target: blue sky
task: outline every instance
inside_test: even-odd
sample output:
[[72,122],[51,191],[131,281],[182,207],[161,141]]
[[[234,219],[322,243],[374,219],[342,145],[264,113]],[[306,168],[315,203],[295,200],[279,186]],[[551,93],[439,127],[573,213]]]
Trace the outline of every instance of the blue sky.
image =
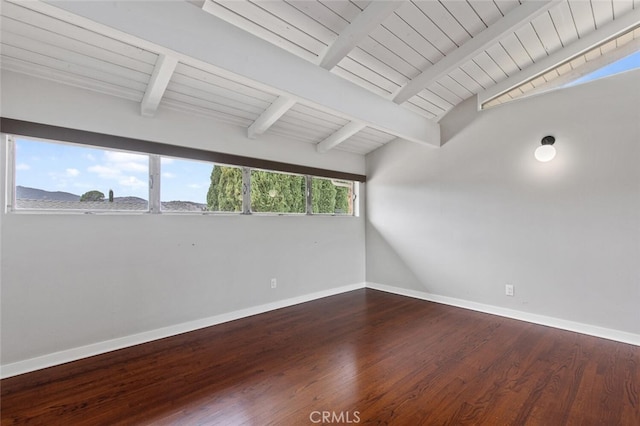
[[[148,200],[148,157],[144,155],[64,144],[41,142],[16,137],[16,185],[41,189],[49,191],[62,191],[80,195],[91,190],[98,190],[107,195],[111,188],[116,196],[136,196]],[[212,164],[187,160],[162,158],[161,201],[179,200],[205,203],[212,168]]]
[[609,76],[633,69],[640,68],[640,52],[632,54],[599,69],[567,84],[567,86],[573,86]]

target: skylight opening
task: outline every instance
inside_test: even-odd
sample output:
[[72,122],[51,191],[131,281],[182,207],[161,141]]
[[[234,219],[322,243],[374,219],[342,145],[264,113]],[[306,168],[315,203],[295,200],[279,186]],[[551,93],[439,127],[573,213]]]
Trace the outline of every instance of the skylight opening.
[[563,87],[569,87],[585,83],[607,77],[631,70],[640,68],[640,50],[630,55],[616,61],[599,69],[562,86]]
[[614,38],[607,40],[587,51],[568,59],[554,68],[537,75],[515,87],[505,92],[499,94],[482,102],[481,109],[485,109],[509,102],[514,100],[555,90],[574,86],[631,70],[640,68],[640,27],[636,27]]

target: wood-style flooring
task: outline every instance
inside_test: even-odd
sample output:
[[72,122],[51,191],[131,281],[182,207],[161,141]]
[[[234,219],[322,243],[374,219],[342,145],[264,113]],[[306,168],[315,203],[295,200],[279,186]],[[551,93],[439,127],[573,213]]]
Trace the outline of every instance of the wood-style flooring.
[[1,380],[1,424],[68,425],[254,425],[369,424],[413,425],[640,425],[640,347],[367,289],[363,289],[290,307],[51,368]]

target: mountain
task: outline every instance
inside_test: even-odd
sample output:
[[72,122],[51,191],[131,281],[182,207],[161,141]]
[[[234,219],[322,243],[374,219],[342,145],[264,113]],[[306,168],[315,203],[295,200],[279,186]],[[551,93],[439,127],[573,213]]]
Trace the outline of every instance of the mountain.
[[114,202],[118,203],[139,204],[147,204],[147,200],[144,199],[139,197],[131,196],[125,196],[123,197],[116,197],[114,198]]
[[188,201],[167,201],[169,202],[162,201],[161,205],[162,211],[173,212],[186,212],[190,211],[205,212],[208,210],[206,204],[199,203]]
[[[58,191],[54,192],[28,187],[16,186],[16,200],[25,200],[23,203],[27,202],[26,200],[37,201],[79,202],[81,197],[77,195],[70,193]],[[178,212],[195,211],[202,212],[207,211],[207,205],[205,204],[188,201],[162,201],[162,210],[172,212]],[[132,196],[114,197],[113,205],[121,208],[125,205],[133,206],[139,204],[147,205],[147,200],[139,197]],[[31,203],[29,206],[21,206],[24,208],[51,208],[50,204]],[[90,202],[92,208],[96,208],[101,202]],[[74,207],[80,209],[87,206],[83,203]],[[109,205],[108,200],[105,199],[102,203],[104,203],[106,209]]]
[[33,200],[41,200],[64,201],[79,201],[81,196],[70,193],[58,191],[54,192],[33,188],[26,187],[20,186],[16,186],[16,199]]

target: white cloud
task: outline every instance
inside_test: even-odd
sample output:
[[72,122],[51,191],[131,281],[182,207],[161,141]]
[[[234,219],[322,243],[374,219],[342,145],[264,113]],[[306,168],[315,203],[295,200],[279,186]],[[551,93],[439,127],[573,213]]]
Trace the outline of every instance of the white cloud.
[[109,167],[120,170],[124,172],[130,172],[135,173],[140,172],[145,174],[148,170],[148,156],[144,155],[113,151],[104,151],[104,157],[106,165]]
[[100,178],[109,179],[121,179],[125,173],[148,173],[148,156],[136,154],[111,151],[103,151],[104,155],[104,163],[90,166],[87,170],[98,175]]
[[186,185],[190,188],[197,189],[203,188],[203,185],[194,183],[192,184],[190,184]]
[[170,158],[162,157],[161,160],[161,165],[165,165],[172,164],[174,161],[174,159]]
[[129,176],[119,180],[119,184],[126,187],[135,188],[142,188],[147,186],[147,183],[139,179],[134,176]]
[[148,165],[146,164],[142,164],[134,162],[125,162],[121,163],[118,163],[114,164],[114,166],[125,172],[136,172],[147,173],[148,169]]
[[88,168],[87,170],[92,173],[96,173],[100,178],[109,179],[116,179],[122,177],[122,171],[119,169],[114,167],[110,167],[102,165],[96,165]]
[[48,175],[50,179],[55,185],[56,189],[64,189],[68,187],[68,184],[67,175],[63,173],[55,172],[49,172]]
[[148,156],[130,153],[111,151],[102,151],[102,154],[95,164],[89,166],[86,170],[91,174],[101,180],[95,186],[105,187],[106,188],[111,187],[117,193],[121,195],[134,195],[131,193],[143,193],[148,186]]
[[80,171],[74,168],[68,168],[63,172],[49,172],[48,175],[51,181],[55,182],[56,186],[59,188],[66,188],[71,184],[75,184],[75,178],[80,175]]
[[177,175],[173,173],[169,172],[163,172],[162,175],[162,177],[171,179],[177,177]]
[[19,171],[23,171],[30,170],[31,167],[27,164],[25,163],[21,163],[16,165],[16,170]]
[[85,157],[90,161],[94,162],[96,161],[96,157],[92,154],[86,154]]
[[132,162],[143,163],[147,163],[148,156],[144,155],[114,151],[104,151],[105,158],[108,162],[119,163],[127,163]]
[[57,183],[57,185],[61,185],[68,186],[68,184],[73,183],[76,179],[81,173],[78,169],[74,168],[68,168],[63,171],[65,172],[52,171],[48,173],[49,178],[53,181]]

